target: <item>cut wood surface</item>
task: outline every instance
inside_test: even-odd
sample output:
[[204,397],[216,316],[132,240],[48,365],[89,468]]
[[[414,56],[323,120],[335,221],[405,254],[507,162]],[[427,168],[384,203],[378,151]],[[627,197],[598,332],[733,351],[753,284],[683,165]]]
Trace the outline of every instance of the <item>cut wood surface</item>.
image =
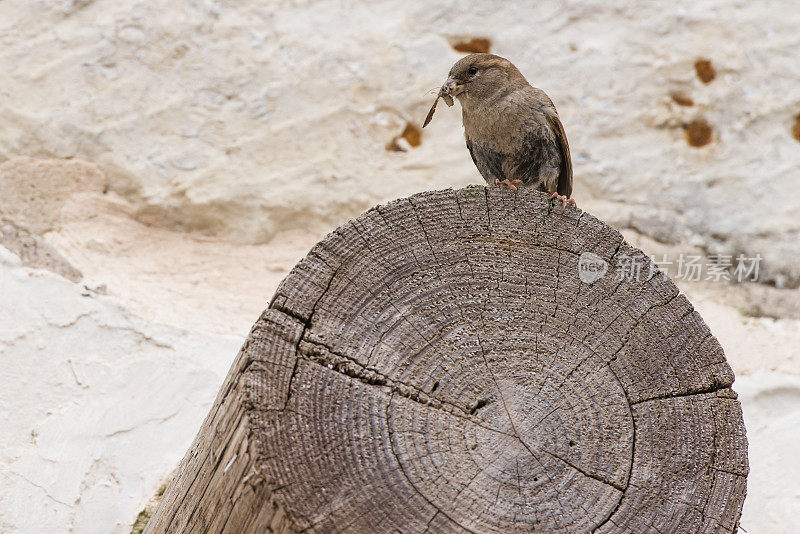
[[[579,210],[552,207],[542,192],[476,187],[430,192],[376,207],[328,235],[293,269],[251,331],[205,423],[170,484],[145,532],[566,532],[687,532],[735,532],[745,496],[748,469],[746,437],[739,402],[730,387],[734,376],[717,341],[688,301],[642,252],[627,245],[617,231]],[[578,275],[584,253],[608,271],[590,284]],[[642,265],[638,278],[620,269],[633,264]]]

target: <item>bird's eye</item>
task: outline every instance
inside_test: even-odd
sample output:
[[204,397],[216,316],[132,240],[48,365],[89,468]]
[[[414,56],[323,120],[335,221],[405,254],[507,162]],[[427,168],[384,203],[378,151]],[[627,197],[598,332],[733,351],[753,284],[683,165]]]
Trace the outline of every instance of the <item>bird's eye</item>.
[[477,73],[477,68],[475,67],[471,67],[468,69],[468,73],[471,75],[473,75]]

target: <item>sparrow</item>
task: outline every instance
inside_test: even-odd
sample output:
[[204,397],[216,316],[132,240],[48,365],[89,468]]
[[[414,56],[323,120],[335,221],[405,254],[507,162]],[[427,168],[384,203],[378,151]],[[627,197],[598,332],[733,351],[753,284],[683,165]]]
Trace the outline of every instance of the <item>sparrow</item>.
[[531,85],[509,60],[493,54],[477,53],[465,56],[453,65],[426,118],[423,128],[431,121],[439,98],[451,107],[455,97],[461,105],[466,145],[474,163],[487,183],[517,189],[517,185],[532,187],[550,194],[561,201],[563,211],[568,203],[576,206],[574,199],[569,198],[572,193],[572,166],[567,138],[554,104],[544,91]]

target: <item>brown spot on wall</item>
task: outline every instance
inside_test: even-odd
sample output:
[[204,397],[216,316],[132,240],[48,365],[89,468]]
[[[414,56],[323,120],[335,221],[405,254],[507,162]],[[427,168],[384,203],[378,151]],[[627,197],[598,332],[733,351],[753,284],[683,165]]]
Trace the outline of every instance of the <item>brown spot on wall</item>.
[[707,84],[712,82],[716,76],[716,71],[710,59],[699,58],[695,62],[694,66],[698,77],[702,82]]
[[405,138],[412,147],[416,147],[421,145],[421,139],[422,133],[420,129],[416,126],[412,124],[407,123],[401,135],[401,137]]
[[487,38],[480,37],[476,38],[473,38],[469,40],[459,41],[452,44],[452,46],[456,51],[464,53],[488,53],[491,46],[491,41]]
[[395,137],[393,140],[386,145],[386,150],[392,152],[402,152],[406,151],[406,149],[398,143],[398,141],[399,137]]
[[694,106],[694,102],[692,98],[679,93],[672,93],[670,96],[674,102],[681,106],[689,107]]
[[696,119],[687,125],[686,132],[686,139],[688,144],[693,147],[701,147],[711,143],[713,136],[713,128],[703,119]]
[[407,123],[402,133],[394,138],[385,148],[389,151],[406,151],[407,147],[399,142],[402,138],[413,148],[421,145],[421,141],[422,133],[420,128],[410,123]]
[[795,139],[799,142],[800,142],[800,115],[797,115],[799,116],[795,117],[795,121],[792,128],[792,134]]

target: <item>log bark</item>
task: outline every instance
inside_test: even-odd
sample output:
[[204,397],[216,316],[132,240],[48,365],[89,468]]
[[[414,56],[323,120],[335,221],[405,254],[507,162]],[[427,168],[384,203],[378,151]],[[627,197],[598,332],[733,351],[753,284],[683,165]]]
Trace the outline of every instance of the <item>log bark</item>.
[[[328,235],[293,269],[251,331],[207,419],[145,532],[598,532],[735,532],[746,492],[747,442],[739,403],[731,387],[734,376],[717,341],[688,301],[642,252],[626,244],[620,234],[587,213],[551,208],[546,196],[536,191],[472,187],[419,194],[372,209]],[[595,281],[580,278],[579,267],[587,260],[608,270]],[[636,278],[624,270],[635,263],[644,266]]]

